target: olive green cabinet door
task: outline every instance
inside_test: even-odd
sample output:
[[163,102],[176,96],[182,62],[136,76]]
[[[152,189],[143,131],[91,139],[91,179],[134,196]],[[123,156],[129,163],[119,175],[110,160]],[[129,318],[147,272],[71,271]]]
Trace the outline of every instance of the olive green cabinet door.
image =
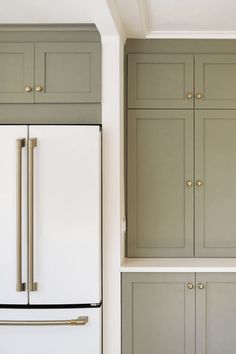
[[[196,300],[196,354],[235,354],[236,342],[236,337],[235,333],[236,325],[236,273],[197,273]],[[203,284],[204,288],[199,290],[198,284]]]
[[122,273],[122,354],[195,354],[195,293],[194,288],[189,290],[187,283],[194,284],[195,280],[195,273]]
[[236,109],[236,55],[231,54],[223,55],[207,54],[205,55],[196,55],[195,60],[195,89],[196,95],[195,106],[196,108],[217,109]]
[[236,137],[236,111],[224,110],[216,111],[197,111],[195,120],[196,142],[196,163],[195,172],[196,176],[195,197],[195,204],[196,220],[195,224],[196,256],[215,257],[236,257]]
[[130,110],[128,116],[128,148],[127,171],[127,191],[128,199],[127,203],[128,227],[128,257],[187,257],[193,256],[193,202],[194,186],[186,183],[192,184],[193,178],[193,112],[180,110]]
[[194,74],[193,67],[193,55],[173,54],[128,54],[128,108],[193,108],[193,78]]
[[34,99],[34,94],[33,90],[34,84],[34,44],[28,43],[1,43],[0,46],[0,103],[33,103]]
[[101,61],[100,44],[92,42],[90,43],[61,43],[39,43],[35,45],[35,83],[36,87],[35,102],[40,103],[96,103],[100,102],[101,90]]

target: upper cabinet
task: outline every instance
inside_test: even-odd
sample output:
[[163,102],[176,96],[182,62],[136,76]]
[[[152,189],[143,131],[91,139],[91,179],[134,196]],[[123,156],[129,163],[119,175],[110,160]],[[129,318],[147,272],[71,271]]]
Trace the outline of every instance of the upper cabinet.
[[92,42],[69,42],[71,43],[59,42],[55,43],[51,42],[44,43],[38,43],[0,44],[0,103],[100,103],[101,90],[100,86],[101,80],[101,62],[100,43]]
[[236,109],[236,55],[230,54],[201,54],[197,55],[173,54],[128,54],[128,109],[134,108],[189,109],[195,108],[198,109]]
[[93,102],[93,103],[100,102],[100,74],[101,70],[100,53],[100,43],[37,43],[35,47],[35,103],[42,103],[51,102],[58,103],[62,102],[66,103]]
[[229,54],[225,55],[221,54],[217,55],[213,54],[207,54],[205,55],[195,55],[195,87],[196,93],[195,108],[201,108],[206,109],[210,108],[215,109],[221,108],[236,109],[236,55]]
[[190,55],[174,54],[176,55],[158,54],[128,54],[128,108],[193,108],[193,68],[194,56]]
[[1,43],[0,46],[0,103],[34,103],[34,95],[33,91],[34,85],[34,44],[30,43]]

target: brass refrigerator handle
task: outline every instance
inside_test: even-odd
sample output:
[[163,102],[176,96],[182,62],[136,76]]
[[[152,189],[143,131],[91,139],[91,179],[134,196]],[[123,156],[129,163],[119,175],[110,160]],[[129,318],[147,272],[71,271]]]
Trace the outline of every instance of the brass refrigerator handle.
[[22,282],[22,150],[25,146],[26,142],[24,138],[16,139],[16,240],[16,278],[16,291],[19,292],[25,291],[26,289],[25,283]]
[[27,237],[28,245],[28,291],[37,291],[37,284],[34,280],[34,149],[37,145],[37,138],[29,138],[28,141],[28,233]]
[[77,326],[86,325],[88,322],[88,316],[81,316],[75,319],[65,320],[0,320],[0,326]]

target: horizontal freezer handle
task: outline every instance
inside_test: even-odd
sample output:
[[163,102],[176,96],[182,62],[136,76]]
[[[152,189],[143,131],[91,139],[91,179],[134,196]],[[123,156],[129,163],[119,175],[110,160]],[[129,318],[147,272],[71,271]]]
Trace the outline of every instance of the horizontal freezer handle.
[[0,326],[64,326],[77,326],[86,325],[88,322],[88,316],[81,316],[75,319],[65,320],[0,320]]

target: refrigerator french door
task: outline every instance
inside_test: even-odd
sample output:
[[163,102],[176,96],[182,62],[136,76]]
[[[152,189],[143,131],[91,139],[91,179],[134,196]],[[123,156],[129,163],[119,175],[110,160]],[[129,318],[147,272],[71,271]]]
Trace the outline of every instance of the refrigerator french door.
[[[1,284],[0,295],[0,305],[4,307],[18,305],[17,309],[0,308],[0,352],[4,354],[15,354],[13,349],[1,348],[5,343],[2,339],[17,334],[24,343],[29,334],[34,338],[52,333],[51,339],[57,353],[70,353],[68,345],[64,351],[61,342],[68,344],[78,340],[80,335],[88,333],[94,343],[100,342],[101,322],[101,158],[101,134],[99,126],[34,125],[24,126],[0,126],[0,280]],[[99,345],[91,351],[83,347],[83,354],[100,353]],[[40,351],[33,350],[28,353],[48,353],[39,344]],[[31,305],[40,309],[31,309]],[[28,352],[23,348],[22,354]],[[61,308],[50,308],[56,305]],[[66,306],[75,307],[69,310]],[[48,332],[44,328],[51,328]],[[22,353],[18,349],[17,354]]]

